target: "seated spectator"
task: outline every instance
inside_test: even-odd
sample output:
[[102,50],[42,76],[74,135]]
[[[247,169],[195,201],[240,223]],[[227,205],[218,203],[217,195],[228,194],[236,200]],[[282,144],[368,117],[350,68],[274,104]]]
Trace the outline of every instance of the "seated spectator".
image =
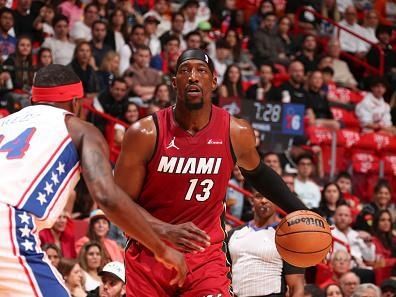
[[37,55],[37,64],[36,69],[41,69],[39,68],[45,67],[51,64],[53,64],[53,59],[51,50],[49,48],[41,47]]
[[304,105],[306,109],[310,107],[309,102],[307,98],[307,93],[305,89],[303,84],[305,79],[304,66],[300,61],[294,61],[290,63],[288,68],[289,80],[281,85],[280,89],[282,93],[282,103],[293,103],[300,104]]
[[259,82],[249,87],[246,93],[246,98],[249,99],[264,102],[273,102],[280,103],[282,99],[282,95],[278,87],[273,86],[272,81],[274,77],[274,67],[270,64],[262,64],[259,68]]
[[186,34],[197,29],[199,22],[203,20],[198,14],[198,10],[200,6],[199,1],[197,0],[186,0],[180,10],[184,15],[185,19],[185,22],[183,30],[183,34]]
[[153,65],[153,59],[151,64],[153,68],[163,72],[165,75],[164,80],[170,83],[171,79],[176,73],[176,66],[177,60],[181,52],[180,49],[180,39],[176,36],[169,36],[166,41],[161,53],[158,59],[160,65],[157,66]]
[[76,42],[85,41],[89,42],[92,38],[92,32],[91,30],[93,22],[99,18],[98,12],[98,8],[95,4],[91,3],[89,3],[84,7],[83,20],[76,21],[72,27],[71,28],[70,33],[70,37]]
[[96,6],[97,4],[99,17],[101,19],[109,19],[110,12],[114,10],[115,6],[115,3],[111,1],[107,0],[94,0],[91,2],[95,4]]
[[[110,87],[101,92],[98,96],[94,98],[93,107],[100,112],[104,112],[110,115],[119,119],[123,119],[124,115],[124,107],[127,102],[128,98],[128,89],[126,81],[122,78],[115,78],[112,83]],[[93,115],[90,121],[99,127],[104,131],[105,124],[102,119],[98,119]]]
[[152,98],[151,101],[156,102],[163,108],[165,108],[173,104],[174,102],[172,91],[168,84],[164,83],[159,83],[156,87]]
[[[365,42],[358,38],[352,35],[344,30],[340,30],[338,38],[340,42],[341,50],[348,52],[354,55],[359,58],[363,58],[367,51],[367,47]],[[364,29],[358,24],[357,19],[357,13],[356,9],[353,5],[349,5],[346,9],[344,14],[345,18],[339,22],[339,25],[355,33],[360,36],[365,36]]]
[[218,91],[220,105],[229,104],[230,102],[234,102],[241,107],[241,102],[245,97],[245,93],[243,89],[242,82],[242,77],[240,68],[234,64],[230,64],[227,68],[224,74],[224,78],[222,84],[219,86]]
[[44,229],[39,232],[40,241],[42,245],[47,244],[53,244],[59,248],[62,256],[65,258],[76,258],[75,244],[74,229],[73,224],[70,213],[64,210],[61,214],[57,219],[51,229]]
[[294,174],[286,172],[285,171],[282,175],[282,178],[285,183],[288,187],[292,193],[295,193],[297,197],[297,194],[295,192],[294,184],[295,176]]
[[390,110],[389,104],[385,101],[383,97],[386,91],[386,82],[383,78],[377,77],[373,77],[370,83],[370,90],[361,102],[357,104],[355,112],[357,116],[364,131],[369,132],[373,131],[377,132],[381,131],[390,133],[395,134],[396,130],[392,125]]
[[147,38],[145,34],[144,27],[139,24],[135,24],[129,34],[125,44],[122,47],[119,52],[120,56],[120,69],[119,71],[121,75],[127,70],[133,60],[133,57],[137,47],[146,45],[147,41]]
[[276,13],[276,10],[275,5],[272,0],[265,0],[261,1],[257,9],[257,12],[250,17],[249,22],[251,32],[255,32],[259,27],[261,23],[262,20],[266,14],[270,12],[272,13]]
[[54,36],[50,38],[46,38],[42,46],[50,49],[52,53],[53,57],[53,64],[59,64],[66,65],[70,63],[72,59],[75,48],[75,44],[69,40],[69,25],[68,20],[65,16],[61,15],[56,15],[53,20],[52,25],[54,29]]
[[365,283],[360,285],[355,289],[355,290],[351,297],[381,297],[381,291],[378,287],[373,284],[369,283]]
[[304,269],[295,267],[282,260],[275,247],[275,228],[279,222],[275,209],[275,205],[264,197],[259,192],[254,192],[254,196],[251,200],[253,205],[254,215],[254,219],[248,223],[237,228],[229,232],[228,247],[230,261],[232,264],[232,283],[234,291],[239,297],[256,296],[286,296],[285,287],[288,286],[288,292],[290,296],[302,296],[304,289]]
[[[227,187],[226,200],[226,204],[227,208],[231,214],[237,218],[241,219],[243,214],[244,202],[244,194],[238,191],[231,187]],[[235,165],[232,175],[231,180],[230,178],[229,183],[244,189],[245,180],[243,176],[240,171],[239,167]]]
[[150,49],[152,56],[155,56],[161,53],[161,44],[159,39],[157,36],[157,30],[158,26],[160,23],[160,21],[158,17],[154,15],[146,15],[144,18],[144,23],[145,33],[148,39],[148,45]]
[[149,67],[150,58],[151,58],[150,48],[146,46],[138,46],[134,55],[134,62],[126,71],[124,76],[128,86],[134,94],[140,97],[143,101],[147,101],[151,99],[153,95],[155,88],[157,84],[161,83],[161,76],[160,72],[154,69]]
[[99,81],[95,71],[92,65],[93,58],[91,45],[86,41],[82,41],[76,46],[73,59],[69,66],[78,76],[81,80],[84,90],[85,96],[90,98],[96,96],[99,91]]
[[158,36],[162,35],[163,33],[171,28],[170,16],[171,8],[170,1],[166,0],[156,0],[158,1],[154,1],[153,0],[154,4],[148,12],[143,15],[143,19],[149,16],[154,16],[158,19],[159,23],[157,33]]
[[321,197],[320,189],[318,185],[310,178],[313,172],[313,157],[308,154],[304,154],[299,156],[296,162],[297,166],[297,176],[295,179],[295,185],[294,183],[295,190],[298,196],[304,203],[308,208],[313,208],[318,207]]
[[77,21],[80,21],[83,15],[82,3],[81,0],[65,0],[57,6],[57,7],[60,13],[66,17],[68,21],[69,25],[71,29]]
[[[391,90],[395,90],[396,78],[396,53],[393,49],[391,42],[392,34],[392,28],[384,25],[380,25],[375,32],[378,41],[377,45],[382,49],[384,56],[384,62],[383,66],[385,76],[388,78],[388,84],[390,82]],[[369,51],[366,57],[368,63],[372,66],[378,69],[380,66],[380,54],[378,48],[373,46]]]
[[100,63],[99,71],[97,71],[97,75],[99,82],[100,90],[105,90],[111,87],[112,84],[114,80],[120,76],[119,73],[119,68],[120,58],[119,54],[114,51],[109,51],[104,55],[101,65]]
[[373,225],[373,235],[372,239],[374,244],[376,248],[376,261],[375,266],[376,284],[381,284],[385,279],[390,278],[391,274],[391,269],[396,266],[396,237],[392,233],[392,228],[393,224],[391,212],[387,209],[383,209],[378,212],[374,218]]
[[337,39],[333,39],[329,41],[327,48],[329,56],[326,56],[326,60],[330,58],[331,62],[331,66],[334,71],[334,82],[339,86],[341,86],[355,90],[357,89],[357,82],[354,77],[349,68],[348,64],[340,59],[340,55],[341,51],[340,43]]
[[351,260],[351,256],[347,251],[341,250],[337,250],[331,255],[329,270],[323,270],[325,271],[318,270],[316,277],[316,283],[319,287],[324,288],[328,286],[333,284],[338,285],[340,282],[340,278],[347,273],[350,272]]
[[92,33],[92,39],[90,43],[92,50],[92,54],[95,62],[94,66],[95,70],[100,66],[106,53],[107,53],[112,50],[111,47],[104,42],[107,34],[107,23],[101,20],[97,20],[93,22],[91,31]]
[[[377,12],[374,10],[366,10],[364,13],[364,18],[362,26],[363,32],[363,37],[366,37],[365,38],[373,43],[377,43],[378,41],[377,37],[376,36],[376,31],[379,22]],[[369,51],[372,45],[368,43],[364,43],[366,47],[365,52]]]
[[344,297],[344,296],[341,289],[339,285],[335,284],[330,284],[332,285],[328,285],[325,289],[324,287],[324,297]]
[[82,271],[80,266],[77,260],[73,259],[62,259],[59,264],[58,269],[62,276],[65,281],[65,284],[68,289],[73,297],[84,297],[88,295],[84,289],[83,281],[84,282]]
[[30,105],[30,92],[33,82],[34,71],[32,53],[32,43],[29,37],[25,36],[20,36],[18,39],[15,53],[11,54],[3,63],[3,66],[7,66],[7,72],[11,79],[13,86],[13,90],[5,95],[5,98],[10,101],[14,102],[14,104],[18,104],[20,107],[24,107]]
[[[139,108],[137,104],[133,102],[129,102],[126,104],[124,104],[124,116],[123,120],[126,124],[131,125],[137,121],[138,121],[140,117],[139,114]],[[121,125],[117,123],[114,127],[115,131],[114,134],[114,138],[115,144],[121,147],[122,141],[124,137],[126,130],[125,126]]]
[[335,227],[332,231],[332,235],[337,240],[334,242],[333,249],[335,251],[339,250],[350,251],[353,261],[351,266],[365,269],[364,268],[368,267],[365,263],[372,263],[375,259],[375,247],[373,243],[372,245],[371,239],[369,234],[362,234],[351,228],[352,219],[350,207],[346,205],[339,205],[336,209],[334,216],[334,221]]
[[62,258],[60,249],[55,244],[49,243],[48,244],[44,244],[42,247],[42,249],[46,254],[52,265],[57,268],[59,267],[59,265],[61,258]]
[[324,217],[330,225],[334,224],[333,216],[338,205],[346,204],[341,191],[337,184],[330,182],[324,186],[322,192],[321,199],[319,203],[319,207],[314,210]]
[[0,50],[1,60],[4,61],[8,58],[8,56],[14,53],[16,48],[17,40],[15,37],[10,35],[9,32],[14,26],[14,17],[13,10],[9,8],[4,7],[0,9]]
[[342,290],[343,294],[344,297],[352,297],[353,294],[357,287],[358,286],[360,285],[360,280],[358,276],[353,272],[347,272],[340,278],[339,283]]
[[308,73],[313,71],[317,69],[319,58],[317,54],[317,45],[316,36],[311,34],[307,34],[303,37],[302,42],[302,48],[300,52],[296,54],[296,60],[300,61],[304,66],[305,71]]
[[363,230],[372,233],[372,224],[374,217],[378,214],[380,210],[388,209],[390,205],[392,197],[392,190],[389,184],[386,180],[379,180],[374,189],[373,197],[372,202],[364,206],[359,214],[356,219],[355,228],[359,230]]
[[[255,74],[256,70],[257,70],[251,58],[249,51],[242,48],[242,41],[236,29],[230,28],[225,34],[224,38],[230,46],[231,50],[230,60],[235,63],[240,67],[242,74],[243,79],[248,79]],[[209,55],[211,54],[209,50]]]
[[294,59],[295,52],[296,50],[296,46],[294,41],[291,37],[291,26],[292,22],[288,16],[279,17],[277,31],[277,35],[280,40],[281,48],[281,53],[284,53],[278,56],[278,62],[283,65],[287,65],[290,61]]
[[100,297],[104,296],[109,297],[121,297],[125,296],[126,291],[125,286],[125,270],[124,265],[120,262],[115,261],[106,264],[100,272],[99,274],[101,278],[102,283],[99,288],[89,292],[88,293],[87,297]]
[[36,5],[35,1],[19,1],[14,4],[14,21],[15,19],[14,28],[15,36],[18,40],[19,37],[24,35],[28,37],[33,40],[34,36],[34,32],[33,23],[37,16],[39,12]]
[[120,248],[114,240],[107,238],[110,226],[110,222],[99,208],[91,212],[90,217],[89,225],[87,235],[79,239],[76,243],[76,252],[79,253],[82,247],[86,242],[91,241],[96,241],[101,243],[104,248],[105,262],[109,260],[114,261],[123,261],[123,254]]
[[323,85],[323,78],[322,74],[319,70],[315,70],[308,75],[308,85],[307,96],[309,103],[309,108],[307,112],[310,124],[315,126],[322,127],[333,130],[338,130],[340,127],[340,123],[336,120],[334,120],[332,112],[331,112],[329,103],[322,89]]
[[167,40],[170,36],[175,36],[179,38],[179,42],[183,50],[186,49],[186,45],[183,36],[183,32],[185,20],[183,13],[177,12],[173,14],[172,15],[171,28],[163,33],[159,38],[161,43],[161,47],[164,48],[164,46]]
[[352,194],[352,178],[350,174],[346,172],[340,172],[336,178],[335,181],[337,185],[338,185],[340,189],[344,199],[349,206],[350,206],[353,218],[353,221],[355,221],[356,217],[360,212],[362,210],[362,206],[360,202],[360,199]]
[[127,22],[127,18],[123,10],[119,8],[115,8],[113,12],[110,15],[109,20],[109,24],[106,37],[104,42],[111,47],[115,52],[119,53],[121,49],[125,44],[125,40],[124,36],[127,36],[127,29],[128,25]]
[[85,282],[84,287],[85,291],[89,291],[94,290],[101,285],[101,279],[98,273],[105,263],[103,249],[100,243],[93,241],[89,241],[83,245],[80,251],[79,256],[79,263],[81,267]]
[[199,31],[195,30],[188,33],[184,36],[185,43],[186,45],[186,49],[197,48],[201,48],[203,44],[203,39]]
[[227,41],[223,39],[219,39],[216,43],[216,52],[215,57],[212,58],[217,76],[217,80],[218,86],[222,84],[227,67],[230,65],[231,49],[231,48]]
[[53,7],[50,5],[45,5],[41,7],[39,15],[36,18],[33,24],[34,29],[35,29],[40,36],[40,39],[44,40],[46,38],[55,36],[54,35],[54,30],[52,26],[53,20],[55,16],[55,12]]
[[268,152],[263,155],[262,159],[264,163],[275,171],[278,175],[282,175],[282,169],[280,159],[278,155],[274,152]]
[[268,12],[263,18],[261,22],[258,30],[253,33],[250,42],[251,46],[250,51],[253,56],[253,60],[256,66],[260,65],[264,63],[276,63],[280,62],[286,58],[286,54],[282,51],[283,47],[280,39],[275,32],[275,27],[277,19],[276,15],[272,12]]

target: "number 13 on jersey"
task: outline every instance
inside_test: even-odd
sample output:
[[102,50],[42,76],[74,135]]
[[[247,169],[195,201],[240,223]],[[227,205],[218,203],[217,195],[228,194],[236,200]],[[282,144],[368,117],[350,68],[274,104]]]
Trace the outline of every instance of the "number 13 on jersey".
[[[199,179],[193,178],[195,179],[190,179],[190,185],[186,194],[185,199],[189,201],[193,198],[200,202],[206,201],[210,196],[211,190],[214,184],[213,180],[211,179],[205,179],[200,182],[199,183]],[[202,187],[202,191],[200,193],[196,193],[196,189],[198,184]]]

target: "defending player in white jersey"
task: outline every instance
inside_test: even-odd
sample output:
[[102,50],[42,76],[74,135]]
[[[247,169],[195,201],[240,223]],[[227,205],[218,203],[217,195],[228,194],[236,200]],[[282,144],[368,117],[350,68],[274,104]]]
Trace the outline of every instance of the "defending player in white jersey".
[[108,218],[130,235],[148,247],[162,263],[177,270],[177,276],[173,279],[174,283],[182,284],[186,276],[187,270],[183,255],[165,245],[154,232],[149,224],[143,218],[135,203],[120,189],[114,183],[111,169],[108,159],[108,147],[103,137],[96,128],[73,115],[79,113],[81,108],[80,98],[84,96],[82,85],[75,73],[61,65],[51,65],[38,71],[36,75],[32,92],[32,101],[33,105],[0,120],[0,168],[1,172],[0,185],[0,296],[20,297],[33,296],[63,297],[69,294],[56,270],[50,263],[39,245],[38,233],[42,228],[51,226],[63,209],[70,192],[77,183],[81,171],[91,195],[103,210]]

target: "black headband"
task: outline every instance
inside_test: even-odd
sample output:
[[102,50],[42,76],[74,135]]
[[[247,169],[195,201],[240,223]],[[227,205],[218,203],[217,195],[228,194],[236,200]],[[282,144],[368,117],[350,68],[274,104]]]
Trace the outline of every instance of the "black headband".
[[187,49],[180,55],[177,61],[176,68],[176,72],[181,64],[186,61],[189,60],[195,59],[196,60],[200,60],[206,63],[213,74],[214,72],[214,65],[212,60],[211,59],[203,50],[199,49]]

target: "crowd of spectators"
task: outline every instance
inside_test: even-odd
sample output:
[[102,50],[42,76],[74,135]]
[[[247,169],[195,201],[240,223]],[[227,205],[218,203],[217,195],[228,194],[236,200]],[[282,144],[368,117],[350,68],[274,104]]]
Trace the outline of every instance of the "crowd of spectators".
[[[202,48],[213,58],[219,86],[213,95],[213,103],[222,106],[234,115],[239,115],[245,101],[267,104],[297,103],[304,105],[306,126],[338,131],[348,127],[348,122],[333,111],[334,107],[352,113],[358,124],[357,133],[381,133],[393,137],[396,133],[396,54],[395,50],[396,14],[396,0],[244,0],[228,0],[218,1],[196,0],[16,0],[0,2],[0,118],[31,104],[29,98],[35,71],[52,63],[67,65],[75,71],[83,83],[86,104],[92,106],[82,116],[100,128],[117,152],[127,127],[146,115],[174,104],[175,96],[171,84],[178,56],[185,48]],[[283,296],[287,291],[290,296],[396,296],[395,194],[392,181],[377,179],[377,184],[364,200],[356,189],[357,177],[351,172],[338,172],[338,177],[329,176],[325,164],[326,158],[320,146],[312,144],[306,138],[297,140],[285,151],[263,151],[260,142],[265,142],[259,130],[255,130],[258,148],[265,163],[275,170],[308,207],[322,215],[333,226],[334,245],[326,263],[303,271],[282,262],[271,243],[274,229],[283,213],[257,194],[249,198],[234,188],[229,188],[227,195],[227,212],[244,222],[230,237],[230,256],[235,274],[234,287],[239,297],[257,295]],[[125,274],[115,260],[122,262],[125,239],[121,231],[111,224],[91,200],[82,181],[78,187],[76,204],[70,203],[51,229],[43,230],[40,235],[41,242],[51,261],[63,275],[74,296],[96,296],[104,290],[121,297],[124,291]],[[261,285],[257,275],[249,275],[249,264],[239,267],[246,259],[240,257],[242,248],[247,248],[245,256],[257,266],[262,278],[276,277],[271,285]],[[235,186],[252,191],[236,166],[230,182]],[[112,126],[100,113],[105,113],[123,122]],[[275,274],[268,276],[266,267],[276,267]],[[262,241],[269,244],[257,246],[251,244]],[[248,245],[242,241],[251,237]],[[117,263],[108,267],[105,263]]]

